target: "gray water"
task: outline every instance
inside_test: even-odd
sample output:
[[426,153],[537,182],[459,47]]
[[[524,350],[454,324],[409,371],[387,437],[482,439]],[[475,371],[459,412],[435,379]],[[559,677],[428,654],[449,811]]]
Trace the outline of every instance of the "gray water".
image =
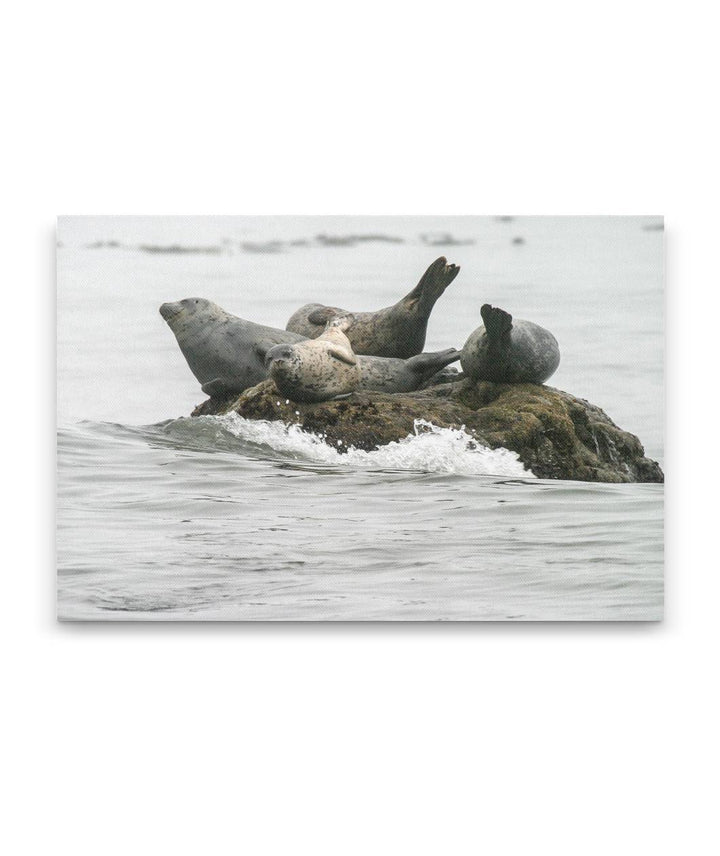
[[431,315],[426,350],[460,347],[480,321],[479,306],[487,301],[552,329],[561,344],[562,361],[550,384],[601,405],[616,423],[639,436],[649,456],[663,463],[663,235],[658,218],[409,217],[99,218],[61,218],[58,233],[58,615],[65,619],[604,620],[659,619],[663,600],[663,487],[659,485],[606,485],[536,480],[511,453],[471,448],[464,433],[418,425],[416,436],[373,452],[342,453],[295,429],[233,417],[189,419],[188,414],[204,397],[157,309],[165,301],[201,295],[250,320],[283,328],[293,310],[311,299],[364,311],[393,303],[414,285],[428,264],[441,253],[463,268]]

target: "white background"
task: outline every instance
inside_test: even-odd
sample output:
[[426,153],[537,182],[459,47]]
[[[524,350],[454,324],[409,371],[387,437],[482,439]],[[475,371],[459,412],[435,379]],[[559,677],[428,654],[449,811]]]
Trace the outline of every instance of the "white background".
[[[362,853],[615,854],[718,853],[718,614],[716,402],[718,243],[717,29],[705,2],[505,3],[136,3],[24,3],[5,9],[0,57],[3,86],[3,365],[5,369],[2,672],[2,851],[9,854]],[[54,219],[56,213],[345,213],[664,213],[667,225],[667,619],[660,625],[271,626],[59,626],[54,619]]]

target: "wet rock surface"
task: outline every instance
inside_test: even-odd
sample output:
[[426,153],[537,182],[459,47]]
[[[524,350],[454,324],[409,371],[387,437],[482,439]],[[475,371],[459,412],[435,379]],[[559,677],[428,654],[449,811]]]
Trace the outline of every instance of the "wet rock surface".
[[416,392],[395,394],[357,392],[344,399],[312,404],[287,403],[270,379],[240,394],[220,400],[210,399],[194,409],[192,416],[221,414],[235,412],[247,419],[281,420],[322,436],[330,445],[341,450],[353,446],[367,451],[414,434],[416,420],[426,420],[439,427],[462,428],[479,442],[492,448],[504,447],[517,453],[521,460],[537,477],[595,482],[664,482],[663,472],[657,463],[645,457],[643,447],[637,437],[621,429],[598,407],[562,391],[544,385],[477,382],[461,379],[453,382],[437,384]]

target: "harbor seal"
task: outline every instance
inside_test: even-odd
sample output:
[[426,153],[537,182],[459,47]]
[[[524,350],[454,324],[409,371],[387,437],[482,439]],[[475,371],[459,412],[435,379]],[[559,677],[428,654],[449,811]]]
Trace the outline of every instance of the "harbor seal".
[[453,348],[438,352],[426,352],[406,359],[364,356],[358,357],[361,372],[360,389],[390,393],[411,392],[420,388],[445,367],[461,358],[461,352]]
[[246,321],[227,312],[213,302],[203,298],[188,298],[177,302],[164,303],[160,308],[160,313],[170,327],[191,370],[200,383],[203,391],[212,398],[241,392],[267,378],[265,356],[268,350],[278,344],[304,341],[304,336]]
[[317,339],[308,339],[296,344],[280,344],[268,349],[265,360],[266,368],[281,394],[296,402],[319,402],[350,394],[359,387],[361,374],[358,360],[344,331],[350,327],[353,320],[349,317],[335,317],[329,321],[324,332]]
[[395,305],[372,312],[352,312],[319,304],[307,304],[293,314],[286,325],[286,330],[313,339],[324,331],[327,322],[331,317],[352,315],[354,320],[347,333],[354,352],[359,355],[406,358],[420,354],[424,346],[428,320],[435,303],[459,272],[459,266],[447,263],[446,257],[441,257],[431,264],[415,288]]
[[462,350],[461,363],[464,372],[473,380],[513,383],[543,383],[554,373],[560,363],[560,354],[557,340],[549,331],[529,321],[515,320],[504,310],[486,304],[481,307],[481,315],[484,323],[469,336]]
[[[293,345],[308,340],[301,335],[251,322],[229,313],[214,303],[204,298],[189,298],[176,302],[163,303],[159,311],[171,329],[192,372],[200,383],[203,392],[214,399],[240,393],[266,379],[268,375],[265,358],[269,350],[279,344]],[[361,374],[361,388],[386,392],[403,392],[416,390],[445,366],[459,358],[461,352],[451,350],[418,355],[409,359],[358,356]]]

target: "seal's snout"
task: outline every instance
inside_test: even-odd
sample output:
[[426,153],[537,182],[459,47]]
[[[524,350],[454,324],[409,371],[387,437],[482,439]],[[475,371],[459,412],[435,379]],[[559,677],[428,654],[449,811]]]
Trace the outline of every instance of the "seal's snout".
[[170,319],[181,311],[181,307],[179,303],[175,302],[166,302],[160,306],[159,311],[164,320],[169,321]]

